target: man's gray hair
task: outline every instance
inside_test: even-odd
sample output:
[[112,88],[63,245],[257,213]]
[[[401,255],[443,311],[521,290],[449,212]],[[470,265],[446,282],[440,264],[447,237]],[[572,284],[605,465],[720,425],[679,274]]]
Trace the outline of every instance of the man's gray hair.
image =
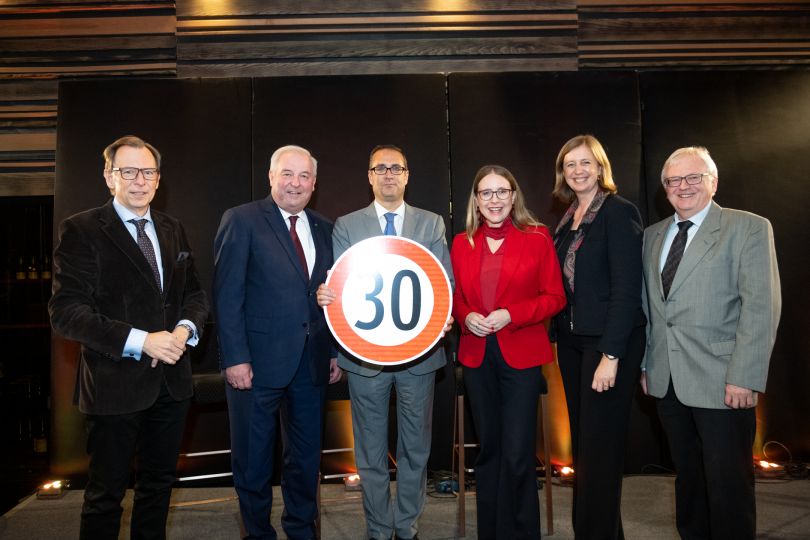
[[302,153],[310,158],[313,169],[313,175],[317,176],[317,161],[311,153],[310,151],[300,146],[294,145],[287,145],[279,148],[272,154],[270,162],[270,173],[276,170],[281,155],[290,151]]
[[685,156],[695,156],[701,159],[707,167],[708,171],[714,178],[718,178],[718,169],[707,148],[700,146],[690,146],[677,149],[670,155],[663,165],[661,173],[661,178],[662,184],[664,183],[665,173],[667,169],[671,164]]

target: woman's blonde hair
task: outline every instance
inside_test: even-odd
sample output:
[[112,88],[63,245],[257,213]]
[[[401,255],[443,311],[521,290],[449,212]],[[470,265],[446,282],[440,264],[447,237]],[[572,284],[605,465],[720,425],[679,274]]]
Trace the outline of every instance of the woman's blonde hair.
[[589,148],[601,170],[597,180],[599,186],[604,190],[614,194],[618,191],[613,179],[611,166],[606,153],[600,142],[592,135],[585,134],[576,136],[567,141],[558,153],[555,166],[555,185],[552,194],[560,200],[566,203],[574,201],[575,195],[566,182],[564,175],[564,158],[571,151],[583,145]]
[[481,224],[481,219],[476,202],[478,185],[483,178],[491,173],[505,178],[513,191],[514,199],[510,216],[515,227],[520,230],[524,230],[530,226],[538,226],[542,225],[525,205],[525,200],[521,190],[513,174],[507,168],[497,165],[485,165],[478,170],[473,181],[468,201],[466,220],[466,237],[471,246],[474,246],[473,236]]

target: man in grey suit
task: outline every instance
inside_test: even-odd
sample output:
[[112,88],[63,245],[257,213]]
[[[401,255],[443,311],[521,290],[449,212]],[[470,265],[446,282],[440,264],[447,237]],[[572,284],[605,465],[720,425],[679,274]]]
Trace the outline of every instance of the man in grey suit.
[[[338,354],[338,365],[347,372],[351,402],[356,466],[361,479],[368,537],[374,539],[403,539],[417,538],[417,522],[425,502],[427,465],[431,444],[431,430],[435,372],[447,363],[441,343],[433,352],[405,366],[385,367],[364,362],[345,353]],[[404,202],[404,193],[409,177],[406,156],[393,144],[374,147],[370,155],[368,176],[375,198],[369,206],[337,219],[333,232],[333,246],[335,259],[357,242],[382,234],[402,236],[416,241],[431,251],[441,261],[452,281],[452,272],[443,219],[434,213],[412,207]],[[396,462],[397,468],[397,485],[395,502],[391,500],[387,459],[388,447],[388,417],[391,388],[396,390],[398,437]],[[334,291],[322,285],[318,292],[319,305],[328,305],[334,298]],[[452,325],[451,317],[444,331]]]
[[780,285],[771,226],[765,218],[746,212],[722,208],[712,201],[718,185],[718,170],[708,151],[700,146],[677,149],[665,162],[661,179],[675,215],[645,229],[643,259],[646,292],[645,305],[649,323],[647,347],[641,382],[645,393],[656,397],[659,415],[668,439],[676,473],[676,523],[682,539],[753,539],[755,535],[755,507],[752,450],[755,435],[757,394],[765,391],[770,357],[774,344],[781,307]]

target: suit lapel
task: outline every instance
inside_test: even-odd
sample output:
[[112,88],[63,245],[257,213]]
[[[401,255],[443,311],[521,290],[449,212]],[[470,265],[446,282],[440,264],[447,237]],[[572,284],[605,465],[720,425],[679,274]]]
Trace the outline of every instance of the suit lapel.
[[416,235],[416,231],[417,219],[415,218],[413,208],[406,204],[404,205],[402,237],[419,241]]
[[659,294],[659,298],[663,298],[663,286],[661,278],[660,265],[660,260],[662,252],[664,240],[667,231],[672,221],[672,217],[660,223],[656,230],[653,230],[653,234],[651,240],[649,265],[653,270],[651,273],[651,277]]
[[365,218],[363,222],[365,238],[369,238],[382,235],[383,231],[380,227],[380,223],[373,201],[363,212]]
[[172,233],[171,227],[166,219],[160,214],[153,211],[152,216],[153,221],[160,246],[161,258],[161,262],[163,269],[163,289],[164,293],[169,287],[173,280],[174,263],[180,248],[175,243],[175,237]]
[[[480,306],[483,304],[480,285],[481,281],[481,249],[488,249],[481,227],[473,235],[473,240],[476,247],[469,250],[466,262],[460,269],[454,269],[454,271],[466,271],[470,286],[463,289],[470,292],[470,297],[467,302],[471,306]],[[466,237],[462,240],[468,245]]]
[[305,209],[309,223],[311,235],[315,247],[316,255],[315,263],[313,267],[311,278],[317,275],[320,275],[327,270],[326,260],[328,254],[328,246],[324,231],[321,228],[319,223],[314,217],[309,209]]
[[151,267],[135,241],[120,218],[112,205],[110,200],[103,208],[101,220],[102,221],[100,229],[125,256],[154,289],[160,295],[160,291],[153,275]]
[[712,201],[709,212],[692,240],[684,253],[683,258],[674,277],[670,290],[671,297],[677,290],[687,279],[707,253],[716,243],[719,236],[721,208]]
[[308,282],[305,270],[301,266],[298,256],[295,252],[289,230],[279,209],[273,200],[269,196],[262,201],[262,208],[264,212],[266,221],[276,236],[279,242],[283,247],[292,265],[296,268],[301,278],[304,282]]

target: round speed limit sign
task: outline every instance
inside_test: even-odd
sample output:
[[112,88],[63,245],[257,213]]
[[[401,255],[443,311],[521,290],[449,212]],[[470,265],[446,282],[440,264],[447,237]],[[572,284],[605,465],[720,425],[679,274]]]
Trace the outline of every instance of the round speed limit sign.
[[341,255],[335,263],[325,284],[336,292],[336,299],[326,309],[326,320],[333,334],[344,349],[363,361],[379,365],[398,365],[417,359],[432,348],[439,340],[451,310],[451,290],[448,276],[438,259],[428,250],[413,240],[395,236],[376,236],[357,243]]

